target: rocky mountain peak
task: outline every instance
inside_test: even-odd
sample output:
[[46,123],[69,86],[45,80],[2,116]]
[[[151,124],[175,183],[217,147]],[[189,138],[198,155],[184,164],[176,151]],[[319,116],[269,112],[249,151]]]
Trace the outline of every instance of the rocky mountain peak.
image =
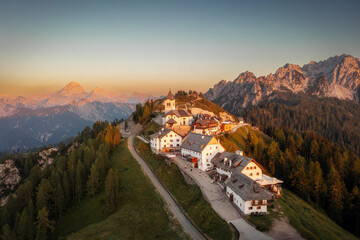
[[341,99],[348,99],[360,101],[360,60],[350,55],[343,54],[343,55],[331,57],[326,60],[317,62],[312,61],[302,67],[298,65],[288,63],[281,67],[273,74],[256,78],[254,74],[247,71],[241,74],[232,82],[221,81],[216,84],[205,93],[205,97],[223,107],[224,109],[237,114],[242,108],[252,104],[257,104],[263,97],[271,94],[275,91],[283,91],[296,93],[300,92],[323,97],[335,97]]
[[256,80],[257,79],[255,75],[252,72],[246,71],[242,73],[234,80],[234,81],[235,84],[239,84],[245,82],[251,82]]
[[58,91],[58,94],[60,94],[64,96],[67,96],[81,94],[86,93],[83,87],[78,83],[74,81],[73,81],[69,83],[64,87],[64,88]]

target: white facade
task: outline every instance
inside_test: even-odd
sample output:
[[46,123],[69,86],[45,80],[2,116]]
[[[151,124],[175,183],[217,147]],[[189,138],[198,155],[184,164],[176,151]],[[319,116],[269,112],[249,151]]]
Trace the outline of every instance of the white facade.
[[165,114],[172,110],[175,110],[176,106],[175,108],[175,100],[167,99],[166,98],[163,102],[163,103],[165,107]]
[[183,148],[181,148],[181,155],[191,155],[192,157],[196,157],[198,160],[198,168],[202,170],[203,172],[209,169],[214,165],[211,163],[211,159],[219,152],[223,152],[225,150],[222,146],[219,142],[219,141],[214,138],[215,139],[217,143],[215,144],[210,144],[210,143],[201,151],[203,152],[197,152],[189,149]]
[[162,118],[162,124],[165,125],[165,124],[168,120],[173,119],[177,122],[176,123],[172,125],[188,125],[188,126],[192,124],[194,118],[192,117],[194,116],[179,117],[175,115],[171,114],[170,115],[166,115],[166,116]]
[[245,201],[230,188],[228,187],[226,187],[226,195],[231,199],[232,197],[232,200],[236,206],[238,206],[241,211],[245,214],[247,215],[253,213],[267,213],[267,200],[259,200]]
[[169,133],[161,137],[154,137],[150,139],[150,144],[153,149],[157,151],[161,151],[168,148],[178,148],[181,146],[182,142],[182,137],[178,134],[173,131],[170,131]]
[[244,168],[241,172],[242,173],[247,176],[253,180],[259,180],[263,178],[262,175],[262,170],[254,161],[250,161]]

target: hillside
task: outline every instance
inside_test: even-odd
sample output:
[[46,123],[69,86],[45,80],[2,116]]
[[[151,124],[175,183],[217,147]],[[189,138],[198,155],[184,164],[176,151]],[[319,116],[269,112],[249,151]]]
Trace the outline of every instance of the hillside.
[[164,203],[150,182],[145,176],[128,151],[126,140],[121,141],[118,126],[103,122],[96,122],[92,128],[86,127],[69,146],[60,145],[53,155],[55,162],[40,166],[32,156],[24,155],[13,156],[13,159],[23,178],[20,184],[10,195],[6,204],[0,208],[0,235],[2,239],[56,239],[65,237],[71,239],[97,239],[101,238],[122,239],[143,239],[147,238],[178,239],[189,239],[165,207]]
[[360,104],[347,100],[341,100],[334,98],[320,98],[303,94],[277,93],[269,97],[259,104],[255,106],[246,109],[243,113],[247,121],[264,130],[270,127],[286,127],[297,130],[299,132],[314,131],[330,140],[346,147],[356,152],[360,155]]
[[276,92],[304,93],[310,95],[315,95],[321,97],[335,97],[341,99],[349,99],[359,103],[360,97],[360,60],[349,55],[345,55],[331,57],[326,60],[318,62],[313,61],[302,66],[291,64],[286,64],[278,69],[274,74],[271,73],[266,76],[257,77],[252,73],[247,71],[241,74],[232,82],[223,80],[216,84],[205,93],[206,98],[222,107],[231,113],[238,115],[246,107],[258,104],[266,97]]
[[[309,196],[314,196],[313,187],[315,181],[320,181],[324,184],[328,184],[329,179],[321,180],[327,176],[320,176],[320,180],[313,177],[314,171],[312,165],[302,166],[298,166],[297,159],[292,160],[288,149],[282,151],[278,145],[283,143],[277,138],[273,139],[263,133],[248,126],[239,128],[235,133],[225,135],[220,137],[221,143],[227,151],[233,152],[238,149],[244,150],[247,155],[255,158],[265,169],[268,173],[284,181],[284,186],[291,190],[284,190],[284,195],[275,202],[275,210],[273,210],[274,206],[270,206],[270,215],[262,217],[249,217],[249,220],[260,229],[264,230],[271,231],[274,221],[286,221],[287,218],[290,224],[306,239],[357,239],[351,234],[334,222],[328,215],[324,214],[323,208],[327,208],[328,204],[325,199],[321,199],[322,203],[317,203]],[[345,226],[351,230],[355,223],[349,217],[344,215]],[[328,189],[329,193],[322,193],[323,198],[327,198],[332,190]],[[300,173],[298,168],[309,169],[306,173],[304,172]],[[359,177],[359,168],[357,174],[349,172],[349,175]],[[304,139],[303,145],[307,145],[310,140]],[[329,212],[336,211],[333,204]],[[331,214],[327,213],[334,219],[334,213]],[[310,188],[305,188],[308,183]],[[336,212],[335,215],[342,213]],[[306,189],[306,193],[302,192]],[[345,202],[348,200],[341,200]],[[309,183],[306,179],[309,179]]]

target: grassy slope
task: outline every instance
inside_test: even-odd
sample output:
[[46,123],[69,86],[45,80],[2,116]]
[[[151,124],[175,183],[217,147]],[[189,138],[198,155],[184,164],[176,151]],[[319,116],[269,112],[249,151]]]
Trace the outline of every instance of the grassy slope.
[[220,140],[220,142],[225,149],[230,152],[234,152],[237,150],[245,150],[245,142],[248,136],[249,131],[253,136],[256,136],[258,140],[263,142],[264,146],[265,145],[269,144],[272,140],[272,139],[260,131],[256,130],[255,130],[250,126],[243,126],[239,128],[234,132],[234,133],[222,135],[218,137]]
[[318,211],[312,207],[304,201],[290,191],[284,190],[284,196],[278,200],[280,207],[281,205],[280,211],[283,211],[290,221],[290,223],[304,238],[309,239],[321,239],[325,240],[332,239],[336,240],[349,239],[357,239],[356,237],[342,228],[334,222],[326,215]]
[[[183,176],[177,166],[173,164],[169,167],[160,156],[156,156],[149,151],[141,151],[142,156],[150,165],[158,177],[167,189],[175,198],[188,215],[197,226],[212,239],[231,239],[234,237],[230,227],[212,208],[210,204],[203,198],[200,188],[196,185],[190,185],[186,183]],[[135,147],[140,142],[135,138]]]
[[140,133],[140,135],[142,135],[149,139],[149,136],[154,133],[158,131],[160,127],[158,124],[153,121],[150,121],[143,129]]
[[63,236],[67,235],[68,239],[172,239],[189,239],[185,235],[176,221],[171,218],[164,207],[164,203],[149,180],[143,173],[140,167],[132,157],[130,153],[127,149],[127,141],[124,141],[114,153],[112,157],[113,168],[120,172],[122,185],[121,194],[122,198],[116,212],[109,216],[103,215],[103,193],[99,193],[94,199],[86,198],[79,204],[70,209],[56,224],[56,236]]

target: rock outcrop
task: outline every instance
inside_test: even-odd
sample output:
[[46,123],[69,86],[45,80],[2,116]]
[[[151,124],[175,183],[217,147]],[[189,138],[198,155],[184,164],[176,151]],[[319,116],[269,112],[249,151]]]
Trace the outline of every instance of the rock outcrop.
[[20,181],[21,179],[19,172],[14,163],[13,160],[6,160],[4,164],[0,164],[0,206],[3,206],[6,202],[8,194],[11,192]]

